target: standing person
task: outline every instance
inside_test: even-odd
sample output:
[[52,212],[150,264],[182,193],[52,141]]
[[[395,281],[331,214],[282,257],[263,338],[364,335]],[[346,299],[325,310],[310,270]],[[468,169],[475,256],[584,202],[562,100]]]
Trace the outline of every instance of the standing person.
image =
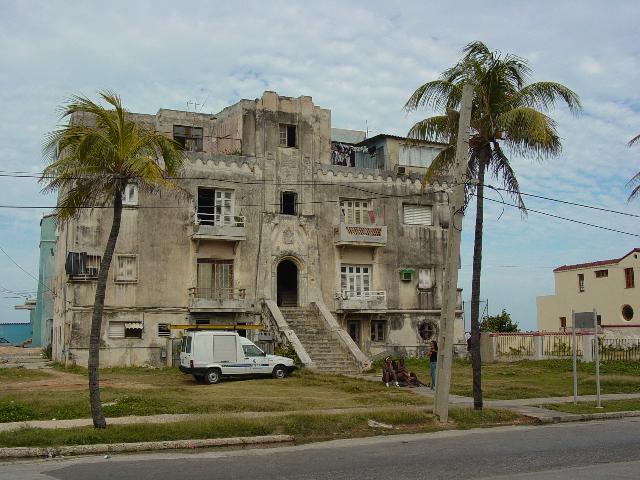
[[436,386],[436,370],[437,366],[438,346],[436,341],[432,339],[430,347],[430,353],[429,358],[430,362],[431,384],[431,389],[434,390]]

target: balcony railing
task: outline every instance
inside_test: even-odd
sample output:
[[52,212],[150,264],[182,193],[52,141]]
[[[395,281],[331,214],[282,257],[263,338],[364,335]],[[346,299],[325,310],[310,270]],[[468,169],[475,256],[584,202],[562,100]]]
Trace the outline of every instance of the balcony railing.
[[356,291],[345,290],[336,293],[336,305],[338,309],[347,310],[378,310],[387,308],[387,304],[386,291]]
[[236,215],[224,214],[220,214],[218,213],[214,214],[199,212],[195,213],[194,223],[196,224],[212,226],[222,226],[245,227],[245,217]]
[[230,288],[209,288],[193,287],[189,289],[190,296],[210,300],[219,300],[217,301],[230,300],[245,299],[246,295],[246,289]]
[[249,301],[246,297],[246,289],[240,288],[211,288],[193,287],[189,289],[189,307],[190,311],[200,312],[213,311],[245,311],[249,310]]
[[245,217],[240,215],[214,214],[195,212],[193,219],[193,231],[192,238],[196,240],[222,240],[237,241],[246,239],[245,224]]
[[387,227],[382,225],[368,224],[348,224],[342,223],[334,229],[335,245],[353,245],[376,246],[386,245],[387,241]]

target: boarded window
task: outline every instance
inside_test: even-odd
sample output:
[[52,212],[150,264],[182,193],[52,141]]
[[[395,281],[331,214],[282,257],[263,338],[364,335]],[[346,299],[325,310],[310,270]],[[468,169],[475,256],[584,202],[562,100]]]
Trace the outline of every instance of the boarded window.
[[137,263],[137,255],[116,255],[116,267],[115,282],[137,282],[138,278]]
[[279,145],[284,147],[288,147],[292,148],[297,146],[297,130],[295,125],[285,124],[279,124]]
[[625,287],[628,288],[633,288],[635,287],[634,276],[634,272],[633,268],[626,268],[624,269],[625,279]]
[[433,288],[434,282],[434,274],[433,269],[420,269],[418,275],[418,288],[421,290],[429,290]]
[[203,151],[203,131],[202,127],[197,127],[178,125],[173,125],[173,140],[177,143],[185,150],[199,152]]
[[407,225],[415,225],[432,226],[432,206],[415,205],[403,204],[403,223]]
[[108,336],[111,338],[125,338],[125,323],[117,321],[110,321],[108,328]]
[[285,191],[287,192],[281,192],[281,206],[280,213],[286,215],[297,215],[297,196],[296,192]]
[[440,150],[434,147],[414,145],[400,145],[399,150],[399,155],[398,164],[402,166],[409,166],[425,168],[430,166],[433,160],[438,154]]

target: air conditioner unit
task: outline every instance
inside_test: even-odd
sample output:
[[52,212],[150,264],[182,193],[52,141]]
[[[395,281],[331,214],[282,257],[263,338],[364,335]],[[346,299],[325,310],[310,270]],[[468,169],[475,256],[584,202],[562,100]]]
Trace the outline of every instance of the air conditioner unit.
[[405,167],[403,166],[396,166],[396,174],[399,175],[404,175],[406,174]]

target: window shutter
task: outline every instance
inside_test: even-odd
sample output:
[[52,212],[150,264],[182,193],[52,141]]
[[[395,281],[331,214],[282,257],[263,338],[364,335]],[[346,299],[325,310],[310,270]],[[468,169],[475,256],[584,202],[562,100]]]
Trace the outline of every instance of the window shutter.
[[403,205],[403,220],[404,224],[411,225],[424,225],[428,226],[432,225],[432,206],[408,205]]
[[109,321],[109,338],[125,338],[125,322],[119,322]]

